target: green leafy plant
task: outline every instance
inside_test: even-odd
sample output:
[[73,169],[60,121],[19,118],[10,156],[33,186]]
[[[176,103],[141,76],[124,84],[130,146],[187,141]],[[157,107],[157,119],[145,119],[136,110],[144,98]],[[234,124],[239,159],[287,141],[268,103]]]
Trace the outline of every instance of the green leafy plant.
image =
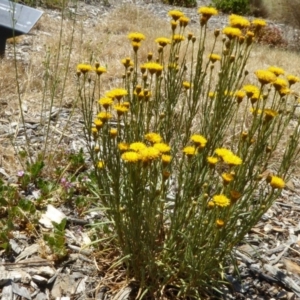
[[212,0],[213,5],[218,9],[222,10],[223,12],[228,13],[243,14],[241,15],[248,14],[250,11],[250,5],[249,0]]
[[[159,37],[155,41],[158,45],[157,60],[151,52],[146,61],[140,61],[139,50],[145,37],[142,33],[135,32],[128,35],[133,49],[133,58],[123,58],[124,73],[122,86],[108,91],[95,103],[95,99],[99,93],[101,77],[107,70],[98,64],[94,67],[87,64],[78,64],[78,95],[82,108],[87,144],[95,169],[95,174],[101,194],[99,199],[106,208],[105,214],[112,223],[117,236],[117,247],[123,252],[118,264],[125,264],[128,276],[137,280],[140,286],[139,299],[148,296],[157,299],[163,296],[169,285],[173,286],[174,297],[189,297],[198,299],[213,292],[223,280],[227,261],[234,258],[234,249],[280,194],[291,173],[291,167],[299,153],[300,121],[290,126],[296,99],[291,93],[290,86],[300,81],[295,75],[283,79],[284,70],[274,66],[266,70],[256,70],[256,84],[249,83],[249,72],[245,69],[255,37],[266,24],[263,20],[254,20],[250,31],[250,22],[244,17],[233,15],[229,17],[229,26],[220,31],[216,30],[211,37],[207,31],[207,21],[218,12],[212,7],[199,8],[200,26],[199,35],[185,34],[188,21],[181,11],[171,11],[171,38]],[[207,50],[206,43],[209,38],[215,39],[211,47]],[[287,144],[279,155],[283,139]],[[217,51],[219,43],[222,50]]]

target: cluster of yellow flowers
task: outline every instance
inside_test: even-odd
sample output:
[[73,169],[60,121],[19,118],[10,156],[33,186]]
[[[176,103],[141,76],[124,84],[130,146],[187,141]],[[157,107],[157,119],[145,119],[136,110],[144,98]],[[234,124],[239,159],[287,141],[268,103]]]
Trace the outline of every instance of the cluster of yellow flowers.
[[80,76],[81,74],[85,74],[91,71],[95,71],[95,73],[99,76],[106,72],[106,68],[99,65],[97,62],[93,68],[90,64],[78,64],[77,67],[77,75]]
[[171,161],[172,157],[170,154],[171,148],[168,144],[164,143],[162,138],[159,134],[152,132],[145,134],[145,142],[135,142],[128,144],[123,142],[118,144],[118,147],[122,154],[121,157],[122,160],[128,163],[134,163],[141,162],[145,165],[147,165],[151,162],[160,158],[163,165],[164,166],[168,165]]

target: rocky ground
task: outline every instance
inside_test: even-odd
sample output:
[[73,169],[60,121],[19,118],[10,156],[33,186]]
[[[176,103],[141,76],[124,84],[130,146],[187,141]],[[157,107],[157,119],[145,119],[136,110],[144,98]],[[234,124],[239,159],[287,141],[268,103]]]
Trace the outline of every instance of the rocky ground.
[[[99,211],[89,213],[83,216],[79,216],[67,205],[56,207],[49,205],[39,220],[40,230],[39,235],[53,231],[52,221],[59,223],[64,217],[67,221],[66,228],[64,233],[65,245],[69,255],[67,260],[57,262],[48,252],[47,248],[41,239],[37,239],[22,230],[17,230],[10,236],[9,243],[13,251],[8,257],[4,250],[0,252],[1,261],[0,266],[0,300],[21,299],[34,299],[38,300],[55,299],[106,299],[121,300],[130,299],[131,295],[135,292],[134,288],[118,278],[124,278],[123,270],[119,270],[120,274],[114,274],[114,278],[108,278],[106,271],[109,263],[97,260],[97,254],[94,247],[90,245],[89,230],[88,224],[98,221],[103,217]],[[234,250],[238,263],[239,277],[232,266],[226,275],[227,280],[232,284],[228,287],[223,286],[223,295],[217,295],[221,299],[300,299],[300,224],[299,220],[300,212],[300,179],[295,175],[283,191],[281,196],[246,237],[245,244]],[[92,28],[97,21],[97,15],[106,16],[113,12],[117,6],[129,2],[152,14],[167,18],[167,13],[172,7],[156,1],[126,1],[110,0],[110,6],[91,2],[81,3],[78,14],[90,16],[85,25]],[[14,123],[9,125],[2,120],[0,128],[0,135],[3,140],[18,128],[16,142],[20,144],[24,143],[24,130],[28,133],[37,144],[41,141],[41,124],[32,118],[25,123],[25,128]],[[76,152],[84,143],[83,138],[77,134],[81,126],[79,117],[74,117],[69,134],[64,140]],[[270,22],[280,29],[290,48],[298,47],[298,31],[286,25]],[[62,128],[70,113],[70,109],[66,107],[58,111],[60,123],[58,125],[54,109],[52,125],[57,128]],[[17,54],[24,59],[31,55],[26,38],[18,45]],[[228,16],[221,14],[212,20],[211,27],[216,28],[222,28],[227,22]],[[6,168],[0,168],[2,179],[11,183],[16,183],[16,177],[10,175],[10,170]],[[26,192],[26,197],[33,201],[39,196],[39,190],[34,185],[31,190]],[[181,9],[191,18],[192,23],[196,24],[198,18],[194,9]],[[45,9],[44,13],[50,18],[58,18],[59,14],[57,10]],[[12,46],[8,44],[7,53],[7,58],[12,57]],[[207,5],[210,1],[199,1],[199,5]],[[71,138],[76,134],[76,139]]]

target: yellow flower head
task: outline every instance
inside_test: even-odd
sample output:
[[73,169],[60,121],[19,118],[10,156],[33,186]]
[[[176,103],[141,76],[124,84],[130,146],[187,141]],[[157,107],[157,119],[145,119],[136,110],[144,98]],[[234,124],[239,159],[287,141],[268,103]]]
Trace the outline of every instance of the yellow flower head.
[[153,147],[157,149],[157,151],[158,149],[160,153],[169,153],[171,149],[171,148],[168,144],[164,143],[155,143]]
[[208,95],[210,99],[211,97],[211,99],[215,98],[215,97],[217,93],[212,91],[210,91]]
[[222,228],[225,224],[225,222],[223,220],[219,219],[217,219],[216,222],[217,227]]
[[132,41],[133,42],[138,42],[138,43],[142,41],[143,40],[145,40],[145,38],[144,34],[137,32],[133,32],[128,34],[128,39]]
[[128,57],[121,60],[121,61],[125,68],[127,68],[134,65],[133,61],[130,61],[132,60]]
[[232,39],[236,37],[240,37],[242,34],[241,30],[237,28],[229,27],[225,27],[223,30],[223,34],[224,34],[230,39]]
[[139,42],[132,41],[131,44],[133,48],[134,52],[137,52],[141,45],[141,43]]
[[115,98],[119,101],[123,98],[121,97],[128,95],[128,94],[127,90],[121,88],[119,89],[114,89],[106,93],[106,96],[113,99]]
[[222,207],[226,207],[230,205],[230,201],[225,195],[221,194],[219,195],[217,195],[213,196],[213,200],[215,204],[216,205]]
[[265,20],[259,19],[255,19],[251,22],[253,26],[257,29],[259,29],[266,26],[267,24]]
[[147,147],[139,151],[140,156],[142,161],[147,162],[147,161],[151,161],[160,157],[160,153],[159,150],[153,147]]
[[275,82],[277,77],[276,76],[273,72],[266,70],[257,70],[256,72],[255,70],[255,75],[256,75],[259,81],[262,85]]
[[209,58],[212,63],[214,63],[218,60],[219,62],[221,60],[221,56],[217,54],[211,54],[210,53]]
[[291,92],[292,91],[288,88],[283,88],[278,91],[280,96],[283,97],[286,95],[290,94]]
[[300,78],[296,76],[292,75],[289,75],[288,74],[287,79],[290,85],[297,83],[295,82],[300,82]]
[[234,178],[234,176],[230,173],[222,173],[222,176],[221,174],[224,184],[227,184],[231,182]]
[[218,156],[223,158],[224,156],[233,154],[231,150],[224,148],[217,148],[217,150],[216,148],[214,152],[218,155]]
[[118,132],[117,129],[113,128],[111,130],[110,128],[109,134],[111,138],[112,138],[116,137]]
[[158,63],[152,62],[147,62],[149,63],[145,63],[142,67],[146,68],[150,73],[152,76],[155,73],[160,74],[162,72],[163,68],[163,66]]
[[285,187],[285,183],[283,179],[277,176],[269,176],[268,175],[267,180],[269,183],[271,187],[275,189],[275,188],[282,189]]
[[93,69],[91,65],[87,64],[78,64],[77,66],[77,70],[84,74],[90,71],[92,71],[92,69]]
[[249,20],[243,17],[238,15],[233,14],[229,16],[229,23],[231,27],[237,28],[241,29],[246,28],[250,26],[250,24]]
[[96,74],[100,76],[101,74],[102,76],[102,74],[107,72],[105,67],[98,66],[100,67],[96,67],[95,70]]
[[281,68],[275,66],[271,66],[268,68],[268,72],[269,71],[275,74],[277,76],[286,74],[285,73],[285,71]]
[[174,43],[178,43],[184,40],[186,38],[182,35],[176,34],[172,36],[172,40]]
[[103,169],[105,166],[104,161],[100,160],[99,162],[98,160],[97,167],[99,169]]
[[183,87],[187,90],[190,89],[191,85],[191,83],[187,81],[185,81],[182,83]]
[[278,115],[278,112],[274,110],[270,109],[264,109],[263,112],[264,112],[266,121],[270,121],[271,120]]
[[118,116],[120,116],[127,112],[128,112],[129,108],[123,104],[117,104],[119,105],[114,105],[114,107],[113,107],[116,112],[117,112]]
[[152,133],[148,133],[145,135],[145,139],[150,142],[154,144],[156,143],[160,143],[162,141],[162,137],[159,134],[151,132]]
[[172,10],[168,12],[168,15],[173,18],[174,21],[176,21],[180,18],[184,16],[184,13],[178,10]]
[[208,20],[211,16],[219,14],[218,13],[218,12],[215,8],[211,7],[201,7],[198,9],[198,13],[201,14]]
[[277,91],[288,87],[288,84],[286,80],[281,78],[277,78],[273,84],[274,87]]
[[103,126],[103,122],[99,119],[98,118],[94,120],[94,123],[97,130],[98,130]]
[[244,87],[243,85],[243,90],[245,91],[248,98],[250,98],[254,95],[258,95],[256,96],[258,97],[260,91],[259,88],[253,85],[245,85]]
[[193,142],[194,142],[195,146],[197,146],[199,148],[204,148],[207,143],[207,142],[206,138],[201,135],[195,134],[191,136],[190,140]]
[[129,144],[127,143],[122,142],[118,144],[118,149],[122,152],[129,150]]
[[240,91],[236,91],[234,94],[234,95],[236,98],[237,103],[241,103],[243,99],[246,95],[246,92],[242,90],[238,90]]
[[110,113],[106,112],[101,112],[99,113],[98,113],[97,117],[103,122],[105,122],[112,118],[112,115]]
[[237,191],[233,190],[231,191],[230,192],[230,196],[232,197],[230,197],[233,202],[237,201],[242,195],[242,194]]
[[106,109],[108,109],[113,103],[113,99],[108,97],[103,97],[105,98],[100,98],[100,100],[98,101],[100,105],[101,105]]
[[133,142],[135,143],[131,143],[129,147],[129,149],[134,151],[138,152],[148,147],[143,143],[141,142]]
[[134,163],[138,162],[140,160],[140,156],[139,153],[131,151],[123,153],[121,157],[125,162]]
[[192,146],[188,146],[183,149],[183,153],[189,157],[196,155],[197,151],[196,147]]
[[207,157],[207,162],[208,162],[210,166],[215,166],[218,162],[219,161],[217,157],[209,157],[211,156]]
[[172,156],[164,154],[161,156],[162,163],[166,165],[170,163],[172,159]]
[[222,157],[222,158],[224,162],[230,166],[234,166],[241,165],[242,163],[242,159],[239,157],[233,154],[229,154]]
[[183,16],[179,18],[179,25],[182,27],[186,27],[188,24],[190,20],[190,19],[184,16]]
[[168,44],[171,44],[171,40],[168,38],[162,37],[160,37],[158,38],[154,41],[160,45],[160,46],[164,47]]

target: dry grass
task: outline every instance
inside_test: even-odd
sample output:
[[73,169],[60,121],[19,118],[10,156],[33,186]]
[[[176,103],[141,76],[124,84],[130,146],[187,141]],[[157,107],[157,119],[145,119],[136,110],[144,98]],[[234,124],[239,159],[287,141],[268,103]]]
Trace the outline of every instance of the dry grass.
[[[143,43],[139,53],[141,61],[146,61],[147,52],[153,52],[155,59],[157,47],[153,40],[159,36],[170,36],[169,22],[157,18],[146,11],[139,10],[136,6],[127,4],[113,11],[107,16],[99,19],[96,26],[91,28],[89,16],[78,16],[76,23],[70,18],[66,18],[63,23],[59,18],[53,18],[46,14],[41,19],[37,27],[36,35],[29,37],[30,44],[29,60],[16,62],[21,102],[27,106],[27,111],[30,116],[40,116],[42,103],[47,106],[53,100],[55,105],[63,105],[74,102],[76,97],[76,87],[74,77],[77,64],[83,62],[94,63],[98,60],[102,66],[106,66],[108,71],[103,77],[103,92],[110,88],[119,86],[124,69],[119,60],[132,54],[131,46],[127,39],[127,33],[134,31],[143,32],[147,38]],[[282,67],[290,74],[299,75],[300,55],[276,49],[271,49],[266,46],[255,46],[250,58],[247,68],[250,73],[249,82],[254,81],[253,72],[257,69],[265,68],[271,65]],[[16,73],[14,61],[10,59],[3,59],[0,63],[1,80],[0,85],[0,117],[11,122],[20,120],[18,91],[16,87]],[[13,155],[13,150],[9,141],[3,138],[0,153],[2,165],[7,171],[13,173],[20,167]],[[61,80],[57,84],[53,98],[50,96],[57,78]],[[44,65],[48,54],[49,58],[48,74]],[[213,39],[211,38],[207,47],[207,54],[211,48]],[[70,67],[66,70],[66,63],[70,53]],[[197,34],[197,26],[187,30]],[[47,88],[45,89],[45,78],[46,74],[49,79]],[[64,77],[67,72],[65,90],[63,87]],[[60,36],[60,31],[57,29],[63,26],[61,34],[61,44],[59,44]],[[15,44],[16,49],[21,46],[22,42]],[[61,51],[59,58],[57,55],[59,46]],[[72,45],[70,44],[72,40],[72,33],[74,37]],[[11,49],[14,45],[7,45]],[[10,147],[10,151],[6,150]]]

